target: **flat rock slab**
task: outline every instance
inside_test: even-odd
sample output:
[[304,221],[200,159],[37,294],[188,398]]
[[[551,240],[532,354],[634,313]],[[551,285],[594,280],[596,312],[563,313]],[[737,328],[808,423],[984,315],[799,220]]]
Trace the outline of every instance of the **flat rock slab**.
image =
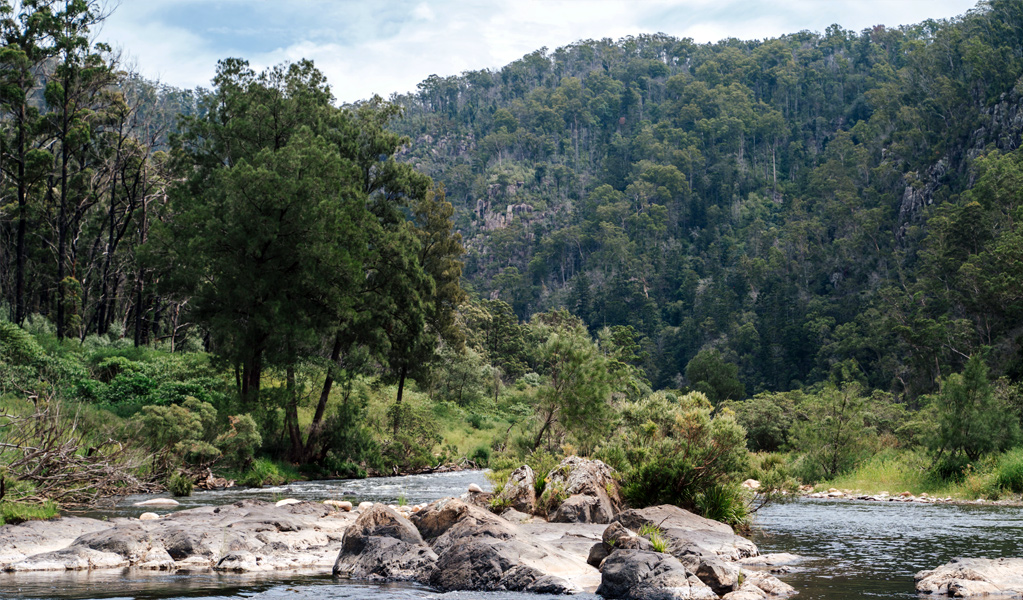
[[207,570],[211,568],[234,571],[264,571],[310,569],[329,570],[340,549],[345,530],[356,519],[354,514],[335,511],[323,504],[306,502],[278,507],[266,502],[248,500],[226,506],[198,508],[171,513],[156,520],[114,519],[107,521],[70,517],[49,522],[37,521],[0,528],[0,570],[11,572],[97,570],[129,567],[154,570]]
[[975,597],[987,595],[1023,595],[1023,558],[1006,558],[994,559],[972,558],[956,558],[949,563],[932,570],[922,571],[915,575],[917,592],[923,594],[932,594],[953,597]]
[[75,517],[65,517],[49,521],[30,521],[16,525],[7,525],[0,527],[0,566],[18,562],[32,555],[59,550],[70,546],[73,541],[82,535],[110,528],[110,523],[94,519]]
[[680,559],[687,555],[715,556],[734,561],[753,556],[758,556],[759,552],[755,544],[749,540],[735,534],[729,525],[699,516],[673,505],[661,505],[642,509],[626,510],[617,515],[613,520],[634,531],[638,531],[645,525],[658,527],[669,544],[669,552]]

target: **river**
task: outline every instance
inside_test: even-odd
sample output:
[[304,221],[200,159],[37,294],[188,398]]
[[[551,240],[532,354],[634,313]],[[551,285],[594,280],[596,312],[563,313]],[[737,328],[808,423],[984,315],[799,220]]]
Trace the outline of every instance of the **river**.
[[[849,501],[799,500],[766,506],[757,515],[752,536],[762,553],[791,552],[807,558],[790,573],[779,576],[799,590],[799,600],[834,600],[856,598],[914,599],[913,573],[938,566],[957,556],[995,557],[1023,555],[1023,509],[1015,507],[935,505]],[[331,577],[313,574],[270,575],[176,574],[131,571],[81,574],[0,575],[0,597],[22,600],[176,599],[197,598],[264,600],[335,600],[358,599],[383,600],[545,600],[545,596],[511,593],[438,593],[414,584],[370,585],[334,581]],[[244,498],[280,499],[285,497],[320,501],[330,498],[356,501],[421,503],[464,492],[470,483],[489,486],[481,472],[466,472],[340,481],[302,482],[273,488],[199,492],[184,500],[180,509],[202,505],[231,503]],[[145,510],[131,505],[147,496],[126,498],[89,516],[136,516]],[[577,600],[595,600],[595,595],[574,596]]]

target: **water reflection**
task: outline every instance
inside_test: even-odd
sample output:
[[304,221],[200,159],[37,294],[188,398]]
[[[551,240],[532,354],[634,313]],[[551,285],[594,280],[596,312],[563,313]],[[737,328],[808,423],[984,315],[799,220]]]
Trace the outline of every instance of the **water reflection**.
[[791,552],[811,558],[795,572],[782,577],[799,591],[801,600],[830,600],[855,596],[877,598],[915,598],[913,575],[918,571],[939,566],[958,556],[998,558],[1019,555],[1023,532],[1023,509],[1011,507],[937,505],[848,501],[838,502],[802,500],[765,507],[758,515],[754,539],[763,552]]

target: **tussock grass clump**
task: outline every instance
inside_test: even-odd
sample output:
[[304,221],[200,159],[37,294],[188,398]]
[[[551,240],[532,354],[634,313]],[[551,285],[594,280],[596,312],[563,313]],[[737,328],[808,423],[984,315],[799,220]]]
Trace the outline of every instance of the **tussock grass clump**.
[[32,520],[49,520],[59,516],[59,509],[56,503],[48,501],[41,504],[3,501],[5,502],[0,502],[0,525],[11,524],[16,524]]

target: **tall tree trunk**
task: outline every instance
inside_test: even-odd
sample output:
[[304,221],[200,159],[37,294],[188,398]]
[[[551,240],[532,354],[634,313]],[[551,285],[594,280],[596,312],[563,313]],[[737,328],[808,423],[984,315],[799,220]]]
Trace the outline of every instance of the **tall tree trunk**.
[[407,373],[407,365],[403,363],[401,367],[398,386],[397,395],[395,406],[396,408],[393,423],[393,435],[396,437],[399,433],[401,417],[401,410],[400,410],[403,394],[403,389]]
[[16,250],[16,269],[14,322],[19,325],[23,323],[25,316],[25,285],[27,218],[27,197],[28,193],[25,168],[26,153],[25,124],[26,116],[24,102],[19,108],[18,147],[18,220]]
[[310,458],[316,450],[320,435],[322,422],[326,407],[334,380],[332,369],[337,366],[342,347],[341,334],[337,332],[331,354],[330,361],[321,391],[320,396],[309,431],[304,450],[304,455],[306,459]]
[[243,381],[242,386],[242,396],[243,404],[248,405],[254,405],[258,402],[261,382],[261,351],[254,354],[247,359],[244,365]]
[[288,365],[286,369],[286,379],[287,401],[285,410],[286,414],[285,420],[291,444],[290,456],[292,460],[301,460],[303,452],[303,445],[298,420],[297,408],[298,402],[298,396],[295,377],[295,371],[293,365]]

